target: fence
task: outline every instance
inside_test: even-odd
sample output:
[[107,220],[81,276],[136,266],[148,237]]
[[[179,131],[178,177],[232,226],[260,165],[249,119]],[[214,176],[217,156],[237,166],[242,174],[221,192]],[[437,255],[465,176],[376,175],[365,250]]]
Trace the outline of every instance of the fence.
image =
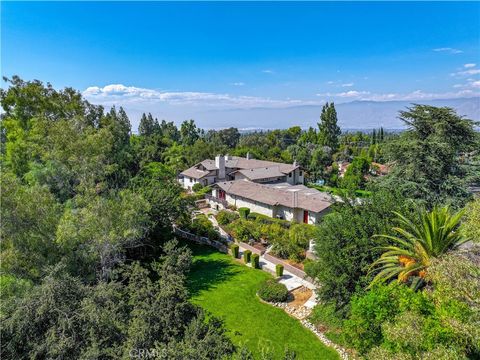
[[212,246],[213,247],[224,253],[228,253],[228,247],[224,244],[220,242],[213,240],[210,239],[206,237],[199,236],[183,230],[175,226],[173,228],[175,234],[185,239],[204,245]]

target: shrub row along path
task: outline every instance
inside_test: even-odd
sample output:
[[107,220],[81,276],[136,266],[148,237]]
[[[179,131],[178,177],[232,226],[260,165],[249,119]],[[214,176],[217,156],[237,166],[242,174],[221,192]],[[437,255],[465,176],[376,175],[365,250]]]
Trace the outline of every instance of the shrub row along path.
[[338,353],[333,349],[326,346],[311,332],[282,310],[260,301],[255,294],[262,282],[272,277],[269,273],[251,268],[243,265],[229,255],[221,253],[209,247],[185,242],[193,251],[194,260],[188,283],[192,296],[191,301],[199,305],[215,316],[223,319],[233,342],[238,346],[246,346],[259,359],[262,353],[271,352],[275,359],[282,359],[286,349],[293,350],[299,359],[338,359]]

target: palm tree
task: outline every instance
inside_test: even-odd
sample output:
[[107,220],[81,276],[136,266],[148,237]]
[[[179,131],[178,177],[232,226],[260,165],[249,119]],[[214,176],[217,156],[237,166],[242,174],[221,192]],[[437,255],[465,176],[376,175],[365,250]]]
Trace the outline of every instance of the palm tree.
[[423,284],[427,269],[431,263],[432,259],[438,257],[468,240],[463,236],[461,231],[457,231],[461,219],[464,214],[463,210],[455,213],[451,213],[449,206],[441,208],[435,207],[430,213],[417,208],[419,221],[413,221],[395,211],[399,223],[399,227],[393,227],[393,231],[399,236],[385,235],[374,235],[389,240],[395,244],[381,247],[385,252],[371,266],[371,271],[379,271],[369,286],[369,288],[377,283],[387,281],[395,277],[401,282],[406,282],[412,277],[417,277]]

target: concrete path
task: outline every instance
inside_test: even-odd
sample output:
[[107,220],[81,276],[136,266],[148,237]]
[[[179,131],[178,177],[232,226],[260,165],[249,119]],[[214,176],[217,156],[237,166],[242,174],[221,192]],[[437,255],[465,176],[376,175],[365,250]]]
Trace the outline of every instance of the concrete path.
[[[315,291],[316,286],[310,282],[303,279],[285,270],[284,271],[283,276],[279,279],[279,283],[284,284],[287,288],[290,291],[299,287],[304,286],[314,291],[311,298],[303,305],[308,308],[313,308],[317,303]],[[261,269],[274,275],[276,266],[271,262],[267,260],[261,255],[259,261]],[[246,249],[239,245],[239,254],[242,259],[243,253]],[[249,263],[247,266],[251,266]]]

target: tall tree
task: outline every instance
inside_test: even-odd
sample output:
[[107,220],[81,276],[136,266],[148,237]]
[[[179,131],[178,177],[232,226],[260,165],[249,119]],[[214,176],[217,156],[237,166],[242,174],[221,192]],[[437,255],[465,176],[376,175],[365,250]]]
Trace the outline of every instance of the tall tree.
[[200,135],[199,130],[196,125],[194,120],[192,119],[190,120],[185,120],[181,125],[180,132],[182,144],[187,145],[192,145],[199,139]]
[[155,129],[155,122],[150,112],[147,116],[145,113],[143,113],[139,124],[138,131],[139,135],[144,136],[150,136],[154,133]]
[[400,117],[407,126],[407,131],[403,132],[399,138],[388,143],[386,150],[388,159],[395,164],[390,175],[381,180],[391,188],[400,188],[407,197],[424,200],[425,204],[432,207],[436,204],[451,202],[457,207],[462,207],[465,201],[470,196],[466,188],[465,177],[467,164],[462,164],[461,158],[463,154],[475,148],[475,139],[474,122],[457,115],[453,109],[445,107],[436,107],[424,105],[415,105],[406,111],[400,112]]
[[319,140],[321,145],[328,146],[335,152],[338,148],[338,138],[341,133],[341,131],[337,123],[337,113],[333,102],[329,104],[328,102],[323,106],[322,111],[318,125],[319,129]]

